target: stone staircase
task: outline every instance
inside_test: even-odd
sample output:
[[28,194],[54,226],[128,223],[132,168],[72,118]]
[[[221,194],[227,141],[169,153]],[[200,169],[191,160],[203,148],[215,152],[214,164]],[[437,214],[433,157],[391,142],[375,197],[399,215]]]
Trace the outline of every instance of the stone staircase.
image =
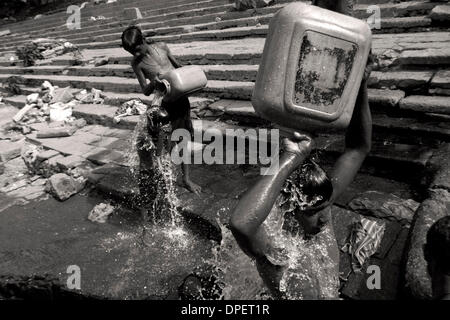
[[[138,120],[136,116],[125,118],[118,126],[112,120],[116,107],[129,99],[137,97],[149,103],[152,97],[144,97],[129,65],[130,57],[120,46],[121,30],[134,20],[120,19],[123,8],[138,7],[144,18],[137,21],[147,34],[154,35],[154,39],[167,42],[175,55],[181,62],[199,65],[205,70],[209,81],[206,90],[191,99],[192,113],[197,130],[216,127],[225,132],[226,128],[265,126],[270,125],[256,115],[250,101],[270,19],[288,0],[277,1],[274,6],[240,12],[230,10],[232,6],[227,0],[176,0],[169,2],[119,1],[113,5],[89,6],[81,10],[82,30],[68,30],[64,24],[68,16],[65,12],[59,12],[36,21],[27,21],[6,26],[14,33],[1,37],[0,78],[2,82],[12,75],[22,75],[27,82],[22,95],[5,98],[6,102],[21,108],[27,94],[35,91],[45,79],[60,87],[71,86],[74,90],[94,88],[103,90],[107,97],[104,105],[80,105],[73,111],[77,116],[86,118],[90,122],[112,127],[132,129]],[[379,59],[369,82],[370,91],[369,96],[374,122],[374,147],[367,163],[375,163],[378,168],[380,163],[397,164],[404,170],[423,170],[434,150],[441,142],[450,140],[450,35],[447,28],[428,17],[432,9],[445,3],[434,1],[410,1],[397,3],[393,1],[359,1],[354,14],[361,19],[368,18],[367,6],[377,4],[381,11],[381,30],[374,30],[373,51]],[[62,37],[82,48],[84,60],[91,61],[97,57],[109,56],[109,64],[99,67],[91,65],[75,66],[73,58],[70,54],[43,61],[32,67],[11,66],[8,59],[19,45],[41,36]],[[342,148],[342,137],[328,136],[318,148],[329,154],[335,154]],[[90,21],[90,16],[104,15],[104,20]]]

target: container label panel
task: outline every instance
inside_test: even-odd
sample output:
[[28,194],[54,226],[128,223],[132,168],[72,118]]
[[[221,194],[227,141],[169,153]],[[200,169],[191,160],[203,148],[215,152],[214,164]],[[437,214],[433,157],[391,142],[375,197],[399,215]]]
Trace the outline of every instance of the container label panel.
[[303,37],[299,59],[296,72],[293,101],[295,105],[331,114],[333,114],[338,111],[344,90],[350,76],[357,51],[357,45],[351,42],[316,32],[311,31],[307,31]]

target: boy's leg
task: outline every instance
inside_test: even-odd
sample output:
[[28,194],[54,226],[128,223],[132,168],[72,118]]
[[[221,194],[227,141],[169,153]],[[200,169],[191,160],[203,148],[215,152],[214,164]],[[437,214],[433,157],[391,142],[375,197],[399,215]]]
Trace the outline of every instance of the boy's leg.
[[[194,136],[193,131],[193,127],[190,115],[190,105],[189,101],[187,97],[183,97],[169,105],[165,107],[171,117],[172,130],[181,129],[185,129],[190,133],[191,141],[193,141]],[[183,183],[186,188],[193,193],[198,194],[201,192],[201,187],[196,184],[191,180],[190,175],[190,164],[182,164],[183,179]]]

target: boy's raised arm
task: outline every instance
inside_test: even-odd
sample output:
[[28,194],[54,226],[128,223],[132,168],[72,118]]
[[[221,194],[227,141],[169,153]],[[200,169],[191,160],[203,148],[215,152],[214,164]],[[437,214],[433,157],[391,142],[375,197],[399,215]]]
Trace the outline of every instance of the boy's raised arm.
[[345,152],[340,156],[335,165],[331,178],[333,185],[333,190],[332,201],[339,197],[350,184],[353,180],[361,166],[365,158],[370,151],[372,138],[372,119],[368,101],[367,82],[363,79],[356,103],[353,115],[345,137]]
[[231,217],[231,229],[238,243],[244,252],[250,256],[256,258],[260,258],[264,256],[266,252],[266,244],[263,230],[260,227],[267,217],[275,203],[286,180],[296,168],[297,169],[309,154],[311,149],[312,141],[309,137],[301,135],[296,133],[296,142],[284,140],[285,146],[285,152],[281,155],[279,171],[274,175],[262,176],[259,181],[244,194],[237,205]]

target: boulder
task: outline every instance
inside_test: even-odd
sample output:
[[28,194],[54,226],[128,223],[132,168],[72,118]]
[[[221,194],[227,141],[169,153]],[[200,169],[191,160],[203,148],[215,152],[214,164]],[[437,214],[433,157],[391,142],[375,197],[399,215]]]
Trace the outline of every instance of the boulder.
[[398,221],[403,224],[410,224],[412,221],[415,213],[420,204],[412,199],[405,200],[392,194],[388,194],[377,191],[367,191],[357,196],[349,203],[349,207],[354,211],[360,214],[385,219]]
[[427,270],[427,263],[424,258],[423,247],[426,242],[426,236],[429,229],[436,221],[450,213],[450,192],[443,189],[429,190],[431,196],[422,203],[417,211],[415,219],[412,227],[410,244],[407,256],[406,269],[406,273],[405,278],[407,287],[413,296],[418,299],[431,299],[432,295],[431,286],[431,280]]
[[429,16],[433,21],[437,21],[444,22],[442,21],[449,22],[450,22],[450,5],[439,5],[435,7],[434,7]]
[[84,188],[85,184],[82,180],[75,179],[63,173],[59,173],[53,175],[49,178],[47,187],[49,192],[53,194],[58,200],[62,201],[66,200],[79,192]]

